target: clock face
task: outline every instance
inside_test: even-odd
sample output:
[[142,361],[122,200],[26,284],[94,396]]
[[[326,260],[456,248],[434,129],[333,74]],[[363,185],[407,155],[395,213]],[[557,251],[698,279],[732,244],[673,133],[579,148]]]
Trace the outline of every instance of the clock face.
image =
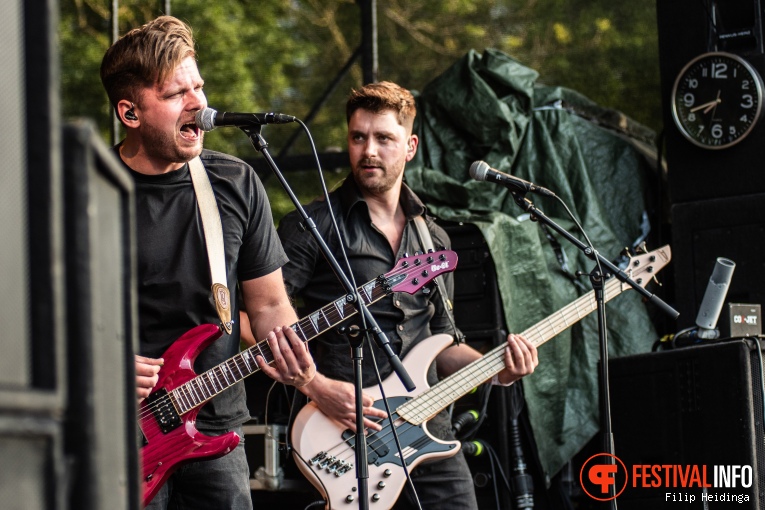
[[763,82],[757,71],[747,62],[736,55],[722,52],[704,53],[688,63],[678,75],[672,91],[672,111],[674,120],[684,137],[700,147],[711,149],[723,149],[736,144],[749,134],[759,119],[762,109]]

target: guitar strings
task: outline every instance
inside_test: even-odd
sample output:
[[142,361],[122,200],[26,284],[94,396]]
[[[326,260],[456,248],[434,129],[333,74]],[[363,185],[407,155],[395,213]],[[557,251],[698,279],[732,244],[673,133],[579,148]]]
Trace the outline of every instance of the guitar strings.
[[[233,372],[229,363],[234,362],[238,371],[243,376],[239,379],[234,378],[234,383],[260,370],[258,365],[247,375],[242,374],[241,366],[238,362],[237,358],[245,359],[245,364],[249,368],[244,355],[249,353],[252,357],[255,347],[269,365],[275,360],[266,340],[262,340],[244,351],[195,377],[148,404],[142,406],[138,414],[138,419],[142,420],[152,414],[160,407],[173,402],[171,395],[180,395],[185,391],[184,397],[190,401],[189,395],[196,395],[197,388],[192,383],[201,380],[206,374],[211,383],[213,375],[221,388],[217,390],[213,381],[213,389],[216,393],[211,393],[209,387],[205,386],[210,394],[199,402],[177,414],[182,415],[204,403],[231,386],[223,370],[224,365],[233,377]],[[301,329],[295,333],[304,336],[303,343],[308,342],[334,325],[356,313],[355,307],[347,314],[341,316],[334,305],[341,298],[338,299],[303,318],[299,319],[295,324]],[[425,266],[402,265],[383,275],[387,278],[403,275],[410,276],[421,271]],[[323,315],[328,325],[323,331],[318,332],[310,317],[318,314]],[[370,305],[390,293],[384,290],[379,297],[369,296]],[[310,337],[306,337],[305,330],[310,326],[317,333]],[[377,280],[372,280],[355,290],[360,292]],[[224,388],[220,381],[222,375],[227,384]],[[372,290],[372,294],[383,287],[376,286]],[[433,256],[437,253],[422,254],[421,256]],[[199,391],[204,397],[204,393],[199,386]],[[326,313],[324,309],[332,309]],[[177,412],[177,406],[173,406]]]

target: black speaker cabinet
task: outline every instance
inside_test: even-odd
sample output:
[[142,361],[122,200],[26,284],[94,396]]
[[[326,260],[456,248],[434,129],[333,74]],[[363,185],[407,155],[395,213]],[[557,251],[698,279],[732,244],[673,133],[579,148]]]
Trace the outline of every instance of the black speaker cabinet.
[[83,121],[65,126],[63,134],[64,147],[65,235],[66,241],[68,394],[65,451],[72,462],[68,472],[73,507],[84,509],[139,509],[138,439],[135,392],[134,356],[138,338],[137,328],[133,182],[127,171],[99,137],[91,123]]
[[763,51],[763,32],[762,27],[763,5],[762,0],[657,0],[657,14],[660,56],[661,87],[666,143],[666,154],[670,195],[673,203],[722,197],[730,197],[765,192],[765,176],[760,165],[765,158],[765,119],[761,118],[751,133],[739,143],[726,149],[714,150],[699,147],[684,138],[672,119],[671,90],[681,69],[696,56],[716,49],[743,57],[765,78],[765,55]]
[[439,225],[443,227],[449,236],[452,244],[452,249],[458,254],[459,262],[454,273],[454,314],[456,323],[471,344],[480,350],[488,346],[492,347],[505,340],[507,334],[495,267],[485,240],[479,228],[473,224],[439,221]]
[[[763,400],[762,377],[758,348],[753,340],[735,340],[727,342],[612,359],[610,363],[611,404],[615,453],[625,464],[630,476],[627,487],[618,499],[619,509],[659,509],[736,508],[765,509],[765,446],[763,442]],[[653,465],[706,466],[708,483],[713,484],[714,466],[752,466],[752,484],[744,488],[739,480],[736,487],[706,489],[711,497],[732,494],[750,500],[745,504],[709,501],[704,507],[701,488],[663,487],[632,487],[633,465]],[[690,494],[696,498],[694,502],[688,501]]]
[[66,394],[64,353],[65,325],[63,318],[63,262],[59,133],[60,129],[55,37],[57,21],[53,2],[46,0],[7,0],[0,3],[0,17],[4,21],[0,55],[3,71],[0,75],[0,106],[6,119],[15,119],[3,126],[0,141],[3,164],[0,173],[0,240],[0,321],[3,331],[0,341],[0,499],[2,507],[36,510],[70,508],[65,502],[67,465],[63,449],[63,418]]
[[693,325],[717,258],[725,257],[735,262],[736,266],[726,299],[728,303],[765,304],[765,260],[761,248],[765,239],[765,193],[752,195],[684,203],[672,205],[673,241],[676,309],[681,313],[678,322],[679,329]]

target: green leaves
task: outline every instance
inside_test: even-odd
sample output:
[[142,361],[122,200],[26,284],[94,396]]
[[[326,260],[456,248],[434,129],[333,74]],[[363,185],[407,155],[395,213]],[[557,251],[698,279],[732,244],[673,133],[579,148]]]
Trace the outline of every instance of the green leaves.
[[[539,83],[575,89],[600,105],[617,109],[657,131],[662,127],[655,3],[651,0],[637,0],[628,3],[605,0],[406,0],[377,0],[379,80],[393,80],[410,89],[420,90],[471,49],[498,48],[540,73]],[[293,0],[289,2],[254,2],[246,0],[177,0],[171,3],[171,13],[192,25],[198,45],[199,64],[210,106],[221,111],[276,111],[305,118],[361,42],[360,8],[354,0]],[[61,0],[60,21],[62,98],[64,115],[93,117],[109,141],[112,114],[98,77],[101,58],[111,42],[111,0]],[[351,88],[363,84],[359,61],[328,97],[310,127],[319,151],[345,146],[345,99]],[[162,3],[155,0],[133,0],[119,4],[120,34],[161,14]],[[239,130],[217,130],[207,135],[206,146],[245,158],[259,157]],[[274,154],[279,152],[296,127],[267,126],[263,132]],[[289,154],[306,154],[310,147],[302,134]]]

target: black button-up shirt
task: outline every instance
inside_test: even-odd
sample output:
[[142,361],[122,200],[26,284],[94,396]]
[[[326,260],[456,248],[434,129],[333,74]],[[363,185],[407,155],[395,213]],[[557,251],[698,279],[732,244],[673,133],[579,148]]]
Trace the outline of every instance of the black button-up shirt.
[[[329,195],[357,287],[393,269],[397,260],[406,254],[413,255],[417,251],[424,252],[413,221],[416,216],[425,216],[425,207],[416,195],[406,186],[402,187],[400,203],[407,220],[398,254],[394,253],[387,238],[371,221],[368,206],[358,189],[351,175],[340,188]],[[296,211],[283,218],[277,230],[290,261],[282,268],[288,295],[302,299],[301,316],[314,311],[346,294],[320,250],[312,235],[299,229],[301,218]],[[455,335],[437,291],[426,294],[420,291],[413,295],[397,292],[385,297],[369,307],[380,327],[387,335],[394,351],[403,359],[412,346],[431,335],[442,333]],[[329,377],[350,382],[354,378],[348,340],[333,328],[310,343],[319,371]],[[308,216],[313,218],[321,235],[346,272],[336,232],[331,228],[331,220],[324,200],[317,200],[305,207]],[[435,224],[431,218],[425,218],[436,249],[450,248],[450,240],[444,230]],[[365,343],[362,373],[365,388],[376,383],[369,347]],[[386,356],[375,344],[375,357],[383,380],[393,371]],[[449,297],[453,292],[453,277],[451,273],[443,274]],[[437,382],[434,365],[428,371],[429,384]],[[345,321],[344,325],[362,325],[357,315]]]

